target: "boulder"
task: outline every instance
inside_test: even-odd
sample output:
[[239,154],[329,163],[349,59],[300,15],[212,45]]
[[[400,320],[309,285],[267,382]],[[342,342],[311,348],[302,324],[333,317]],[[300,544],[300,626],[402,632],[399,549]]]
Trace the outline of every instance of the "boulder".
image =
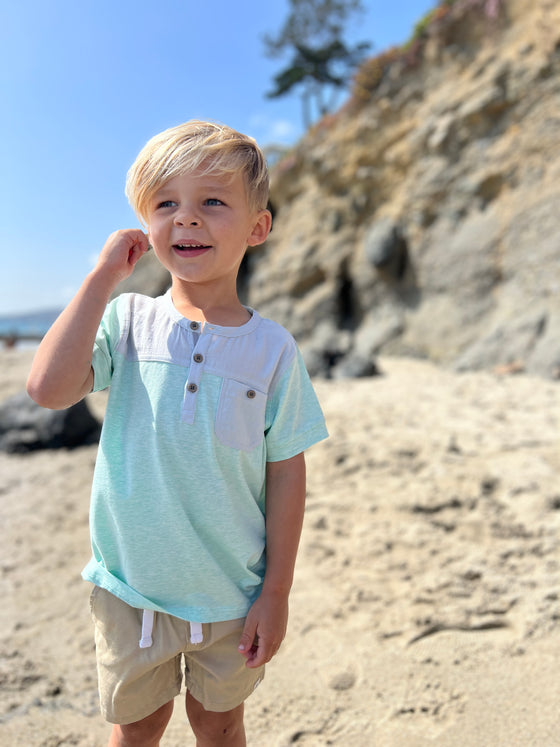
[[330,371],[330,377],[335,379],[354,378],[377,376],[381,374],[375,359],[366,357],[356,353],[350,353],[334,365]]
[[374,223],[367,232],[365,238],[364,250],[367,259],[389,282],[393,280],[398,281],[402,279],[406,270],[408,254],[406,241],[398,224],[388,217]]
[[99,440],[101,425],[91,413],[85,401],[81,401],[65,410],[48,410],[39,406],[23,391],[5,400],[0,406],[0,450],[9,453],[24,453],[39,449],[72,448],[83,445],[95,443]]

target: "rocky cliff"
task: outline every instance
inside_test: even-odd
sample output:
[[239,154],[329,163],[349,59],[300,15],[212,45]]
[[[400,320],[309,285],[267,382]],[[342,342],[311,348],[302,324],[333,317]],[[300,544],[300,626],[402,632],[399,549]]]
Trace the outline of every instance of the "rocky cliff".
[[297,337],[311,373],[336,377],[373,373],[377,353],[425,357],[460,370],[500,366],[558,378],[560,371],[560,8],[556,0],[501,0],[499,16],[491,21],[475,3],[458,2],[427,24],[415,45],[368,62],[358,77],[352,99],[340,112],[317,124],[295,148],[274,166],[271,199],[275,210],[274,229],[266,244],[247,255],[242,278],[246,302],[285,325]]

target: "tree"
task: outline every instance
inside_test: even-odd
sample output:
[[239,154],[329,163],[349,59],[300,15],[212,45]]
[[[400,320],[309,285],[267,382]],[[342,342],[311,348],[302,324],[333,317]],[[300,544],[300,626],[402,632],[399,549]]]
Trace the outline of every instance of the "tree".
[[311,123],[311,103],[315,100],[317,111],[322,116],[332,110],[338,92],[348,84],[352,72],[361,61],[370,45],[366,41],[349,48],[342,39],[346,23],[352,15],[363,12],[362,0],[290,0],[291,11],[277,37],[265,36],[264,40],[267,57],[276,57],[284,55],[288,51],[292,53],[290,63],[274,77],[275,88],[266,95],[271,99],[290,93],[294,87],[299,86],[303,89],[302,95],[304,126],[308,127]]

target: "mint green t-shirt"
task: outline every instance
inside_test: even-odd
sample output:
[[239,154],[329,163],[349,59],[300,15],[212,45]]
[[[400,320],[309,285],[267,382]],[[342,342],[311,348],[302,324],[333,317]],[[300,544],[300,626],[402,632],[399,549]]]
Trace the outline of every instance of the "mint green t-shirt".
[[188,321],[174,307],[169,292],[155,299],[137,294],[123,294],[109,304],[98,331],[93,354],[94,390],[110,389],[93,481],[90,520],[93,557],[82,573],[84,578],[116,595],[131,606],[165,612],[192,622],[213,622],[243,617],[260,592],[265,568],[265,463],[289,459],[327,436],[323,415],[295,342],[286,330],[252,310],[251,320],[239,328]]

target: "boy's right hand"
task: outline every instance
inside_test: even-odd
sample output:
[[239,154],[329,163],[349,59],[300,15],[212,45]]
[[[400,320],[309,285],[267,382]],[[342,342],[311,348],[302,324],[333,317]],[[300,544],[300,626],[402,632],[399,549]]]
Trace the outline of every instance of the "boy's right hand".
[[149,243],[147,235],[138,229],[117,230],[109,236],[99,256],[94,269],[95,274],[109,274],[110,282],[116,285],[121,281],[129,277],[133,270],[136,263],[142,255],[146,253],[149,247]]
[[40,344],[35,356],[27,384],[27,392],[41,406],[52,409],[64,409],[83,398],[92,389],[94,378],[92,363],[92,351],[98,327],[110,296],[120,281],[130,276],[135,264],[148,249],[148,238],[140,229],[119,230],[108,237],[93,270],[84,281],[76,295],[50,328]]

